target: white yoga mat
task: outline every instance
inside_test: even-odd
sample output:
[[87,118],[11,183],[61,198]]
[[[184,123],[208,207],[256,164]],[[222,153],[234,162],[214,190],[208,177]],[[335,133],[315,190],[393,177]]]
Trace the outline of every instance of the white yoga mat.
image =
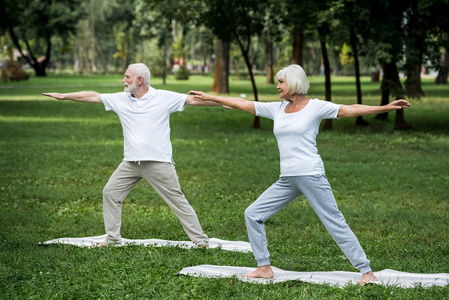
[[[122,238],[122,245],[131,244],[135,244],[147,246],[161,247],[164,246],[179,246],[185,248],[194,248],[198,247],[192,242],[188,241],[174,241],[158,239],[130,239]],[[47,241],[41,243],[41,245],[60,244],[68,244],[78,246],[93,246],[100,243],[105,242],[107,234],[103,235],[90,237],[74,238],[60,238]],[[248,242],[238,241],[231,241],[223,240],[215,238],[210,238],[209,243],[209,248],[220,248],[224,250],[230,251],[245,252],[252,252],[251,247]]]
[[[336,271],[324,272],[304,272],[286,271],[273,266],[274,278],[270,279],[250,278],[241,276],[247,274],[255,270],[255,267],[240,267],[228,266],[206,265],[200,265],[198,266],[188,267],[181,270],[179,274],[201,277],[208,277],[212,278],[221,277],[231,277],[236,276],[237,279],[246,282],[267,284],[272,283],[278,283],[293,280],[298,280],[311,283],[326,284],[342,287],[349,284],[357,284],[361,279],[361,274],[357,272]],[[374,273],[379,280],[381,285],[391,285],[404,288],[408,288],[418,286],[426,287],[435,286],[445,286],[449,284],[449,273],[429,274],[421,274],[401,272],[393,270],[386,269]]]

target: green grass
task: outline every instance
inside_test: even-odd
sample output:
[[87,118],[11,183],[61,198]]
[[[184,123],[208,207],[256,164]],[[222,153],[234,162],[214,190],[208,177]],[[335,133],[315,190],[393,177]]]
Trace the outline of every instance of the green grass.
[[[252,254],[214,250],[129,246],[118,248],[83,248],[59,245],[44,247],[37,243],[59,237],[79,237],[103,234],[102,205],[102,188],[122,158],[123,144],[120,124],[114,112],[105,112],[102,105],[60,102],[41,96],[41,92],[91,90],[102,92],[122,91],[121,76],[52,76],[11,84],[0,84],[0,298],[5,299],[138,299],[145,298],[168,299],[213,299],[218,298],[263,299],[326,298],[341,299],[356,298],[441,299],[449,297],[449,287],[416,288],[406,289],[379,286],[367,287],[350,286],[343,289],[294,281],[266,286],[241,282],[235,279],[203,279],[176,275],[182,268],[202,264],[256,266]],[[425,99],[414,100],[404,116],[414,129],[407,131],[393,131],[393,113],[387,122],[378,121],[371,116],[365,118],[372,125],[356,128],[354,119],[333,120],[334,130],[321,132],[318,137],[318,147],[341,210],[366,251],[374,270],[390,269],[419,273],[447,273],[449,269],[449,91],[447,87],[436,86],[429,80],[424,80]],[[270,120],[262,119],[260,129],[252,129],[253,116],[242,112],[206,107],[187,107],[184,112],[173,114],[171,120],[173,149],[179,179],[184,192],[197,213],[204,230],[209,236],[229,240],[247,240],[243,210],[279,177],[278,151]],[[320,223],[306,199],[299,198],[267,222],[267,233],[273,265],[282,269],[298,271],[355,271]],[[124,203],[122,234],[125,238],[188,240],[178,221],[168,207],[145,182],[140,182]],[[165,87],[157,77],[152,82],[155,87],[184,92],[193,89],[209,91],[212,79],[208,77],[192,77],[188,82],[170,79]],[[333,102],[350,104],[355,102],[354,78],[333,78]],[[375,104],[380,102],[379,85],[363,78],[364,103]],[[261,101],[278,100],[274,86],[264,84],[264,78],[257,78]],[[249,81],[231,80],[231,95],[252,94]],[[324,98],[323,78],[311,77],[310,97]]]

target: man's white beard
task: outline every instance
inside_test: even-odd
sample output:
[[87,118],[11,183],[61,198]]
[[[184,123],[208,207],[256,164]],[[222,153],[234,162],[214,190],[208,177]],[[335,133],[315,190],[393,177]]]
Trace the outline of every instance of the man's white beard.
[[133,83],[131,85],[127,86],[124,87],[124,91],[127,92],[132,93],[138,89],[137,85],[136,84],[136,80],[134,79]]

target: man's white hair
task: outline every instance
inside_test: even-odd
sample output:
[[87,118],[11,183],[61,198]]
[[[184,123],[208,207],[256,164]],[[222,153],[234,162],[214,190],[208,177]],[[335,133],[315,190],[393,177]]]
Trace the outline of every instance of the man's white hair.
[[147,85],[149,85],[150,79],[150,71],[148,67],[145,64],[141,63],[134,63],[136,64],[131,64],[127,67],[132,69],[135,73],[137,79],[137,77],[142,77],[143,79],[143,83]]
[[287,85],[289,94],[307,94],[309,87],[310,89],[310,84],[308,80],[305,72],[302,67],[296,64],[292,64],[280,70],[276,75],[276,80],[282,79],[285,80]]

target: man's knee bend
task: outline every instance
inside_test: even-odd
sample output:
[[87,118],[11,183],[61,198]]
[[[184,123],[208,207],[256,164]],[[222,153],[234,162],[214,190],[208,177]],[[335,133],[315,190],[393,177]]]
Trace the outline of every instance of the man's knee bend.
[[249,207],[245,210],[244,215],[246,221],[250,221],[254,222],[256,218],[254,212],[251,207],[251,206]]
[[108,186],[105,186],[103,190],[103,198],[104,200],[108,200],[110,201],[117,197],[115,197],[115,193],[113,189]]
[[110,191],[109,187],[106,185],[103,189],[102,193],[103,191],[103,196],[106,197],[109,195]]

